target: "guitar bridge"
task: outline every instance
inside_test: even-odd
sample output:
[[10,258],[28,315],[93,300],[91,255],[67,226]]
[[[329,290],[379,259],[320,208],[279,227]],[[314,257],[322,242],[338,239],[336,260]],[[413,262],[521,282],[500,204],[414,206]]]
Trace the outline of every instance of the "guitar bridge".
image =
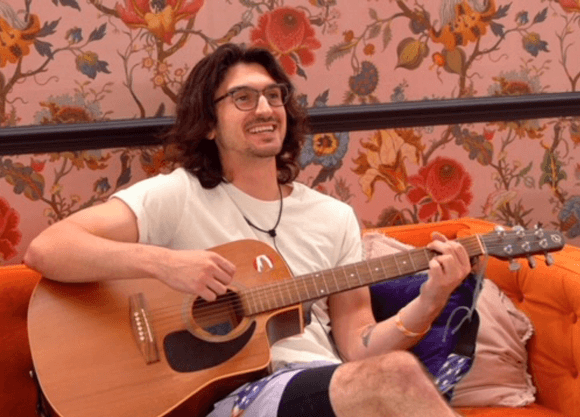
[[160,361],[159,352],[155,335],[154,336],[153,328],[150,322],[148,311],[146,307],[145,300],[142,292],[129,296],[130,315],[130,319],[134,337],[146,364],[150,364]]

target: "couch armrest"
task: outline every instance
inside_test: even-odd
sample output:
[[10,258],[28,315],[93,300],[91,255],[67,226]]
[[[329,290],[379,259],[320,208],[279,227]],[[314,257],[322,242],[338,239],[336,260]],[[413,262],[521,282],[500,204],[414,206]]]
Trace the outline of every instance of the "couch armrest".
[[29,301],[32,292],[41,275],[22,265],[0,266],[0,367],[2,371],[0,377],[0,415],[31,417],[35,416],[37,393],[33,380],[29,377],[29,372],[32,368],[32,361],[28,341],[26,321]]
[[[537,389],[537,403],[574,417],[580,417],[580,323],[577,318],[580,314],[580,248],[566,245],[562,251],[553,253],[555,264],[549,268],[545,263],[542,256],[537,256],[537,268],[531,269],[525,261],[519,261],[522,266],[518,272],[510,272],[507,262],[489,257],[486,275],[496,283],[533,322],[535,333],[528,344],[529,368]],[[492,231],[495,225],[489,222],[475,219],[463,218],[461,219],[435,223],[408,225],[375,229],[403,242],[417,246],[424,246],[431,240],[430,236],[433,231],[438,231],[453,239],[457,237],[478,233],[486,233]]]
[[562,251],[553,253],[555,264],[549,267],[544,263],[542,256],[537,256],[537,268],[531,269],[525,261],[520,263],[522,267],[517,273],[509,271],[506,263],[494,259],[490,259],[486,275],[497,284],[532,321],[534,328],[534,335],[531,339],[528,346],[530,372],[537,388],[537,402],[572,416],[580,416],[580,324],[577,319],[580,314],[580,248],[566,245]]

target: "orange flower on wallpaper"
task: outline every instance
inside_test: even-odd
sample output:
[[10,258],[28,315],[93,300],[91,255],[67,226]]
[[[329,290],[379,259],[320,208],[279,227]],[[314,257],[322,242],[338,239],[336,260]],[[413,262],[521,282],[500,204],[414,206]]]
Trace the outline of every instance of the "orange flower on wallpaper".
[[298,69],[297,62],[304,66],[309,66],[313,64],[315,60],[315,56],[312,50],[319,49],[321,45],[320,41],[315,37],[315,33],[305,13],[298,9],[287,7],[281,7],[269,13],[262,15],[259,20],[258,25],[251,33],[251,40],[255,46],[262,47],[270,50],[277,56],[285,70],[289,75],[293,75],[297,73]]
[[35,36],[41,29],[39,17],[33,14],[29,16],[27,24],[15,19],[10,23],[0,16],[0,68],[5,67],[8,62],[14,64],[20,59],[30,53],[30,47],[34,42]]
[[455,212],[460,218],[468,214],[468,207],[473,198],[471,191],[472,180],[462,165],[453,159],[442,157],[438,157],[420,170],[418,174],[409,178],[409,182],[414,187],[406,194],[411,204],[417,204],[421,206],[418,214],[421,221],[426,221],[433,218],[437,213],[441,215],[438,220],[447,220],[451,218],[450,213]]
[[420,143],[421,137],[415,135],[412,129],[397,129],[393,130],[381,130],[376,132],[368,142],[361,141],[361,146],[364,152],[359,151],[359,155],[353,162],[358,165],[353,171],[360,176],[359,181],[363,191],[369,200],[373,197],[375,184],[378,180],[385,182],[389,188],[398,194],[405,192],[408,186],[407,175],[405,161],[409,160],[416,164],[420,163],[421,158],[420,151],[425,147]]
[[[470,42],[476,42],[480,37],[486,33],[488,27],[496,12],[495,0],[489,0],[484,9],[475,0],[464,0],[454,5],[451,9],[452,2],[444,0],[450,6],[442,8],[442,12],[441,21],[445,23],[439,31],[432,29],[430,35],[432,40],[436,43],[442,43],[448,51],[452,51],[458,46],[465,46]],[[480,2],[484,4],[487,2]]]
[[567,12],[569,13],[576,12],[580,12],[580,0],[557,0],[562,8]]
[[126,8],[117,3],[116,9],[120,17],[127,26],[134,28],[145,28],[155,35],[155,36],[169,45],[176,30],[175,26],[178,21],[191,18],[195,16],[203,5],[205,0],[158,0],[154,1],[146,0],[125,0]]
[[20,217],[17,211],[11,207],[6,199],[0,196],[0,258],[3,260],[7,260],[15,256],[17,253],[16,247],[21,242],[22,234],[19,228]]

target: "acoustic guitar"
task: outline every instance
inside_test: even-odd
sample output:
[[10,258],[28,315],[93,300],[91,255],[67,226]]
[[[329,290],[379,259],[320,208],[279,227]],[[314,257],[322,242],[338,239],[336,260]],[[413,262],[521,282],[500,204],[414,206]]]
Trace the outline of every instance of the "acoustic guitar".
[[[41,279],[32,296],[28,313],[28,332],[35,370],[44,393],[55,414],[64,417],[152,417],[182,415],[190,417],[202,416],[209,412],[213,403],[243,383],[267,373],[270,361],[270,346],[278,340],[301,332],[303,328],[301,304],[340,292],[425,270],[436,253],[425,248],[413,250],[293,278],[281,257],[269,246],[258,241],[245,240],[227,244],[211,249],[233,262],[237,268],[233,283],[226,293],[213,302],[175,291],[157,280],[140,279],[78,284],[60,283],[45,278]],[[520,228],[458,239],[471,257],[486,254],[505,260],[545,253],[547,264],[554,262],[550,252],[561,249],[565,244],[561,233],[540,230],[527,231]]]

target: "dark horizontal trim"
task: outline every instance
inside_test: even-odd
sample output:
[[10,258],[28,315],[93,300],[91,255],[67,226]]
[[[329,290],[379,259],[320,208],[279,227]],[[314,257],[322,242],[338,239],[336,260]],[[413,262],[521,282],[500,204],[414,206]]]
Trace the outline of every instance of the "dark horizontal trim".
[[[574,116],[580,116],[580,93],[554,93],[548,94],[507,97],[486,97],[461,99],[416,101],[370,105],[317,107],[308,109],[312,133],[348,131],[359,131],[400,127],[443,125],[510,120],[531,119]],[[70,151],[76,150],[147,146],[160,144],[159,134],[166,130],[173,122],[173,117],[119,120],[83,124],[38,125],[4,128],[0,129],[0,155]]]

